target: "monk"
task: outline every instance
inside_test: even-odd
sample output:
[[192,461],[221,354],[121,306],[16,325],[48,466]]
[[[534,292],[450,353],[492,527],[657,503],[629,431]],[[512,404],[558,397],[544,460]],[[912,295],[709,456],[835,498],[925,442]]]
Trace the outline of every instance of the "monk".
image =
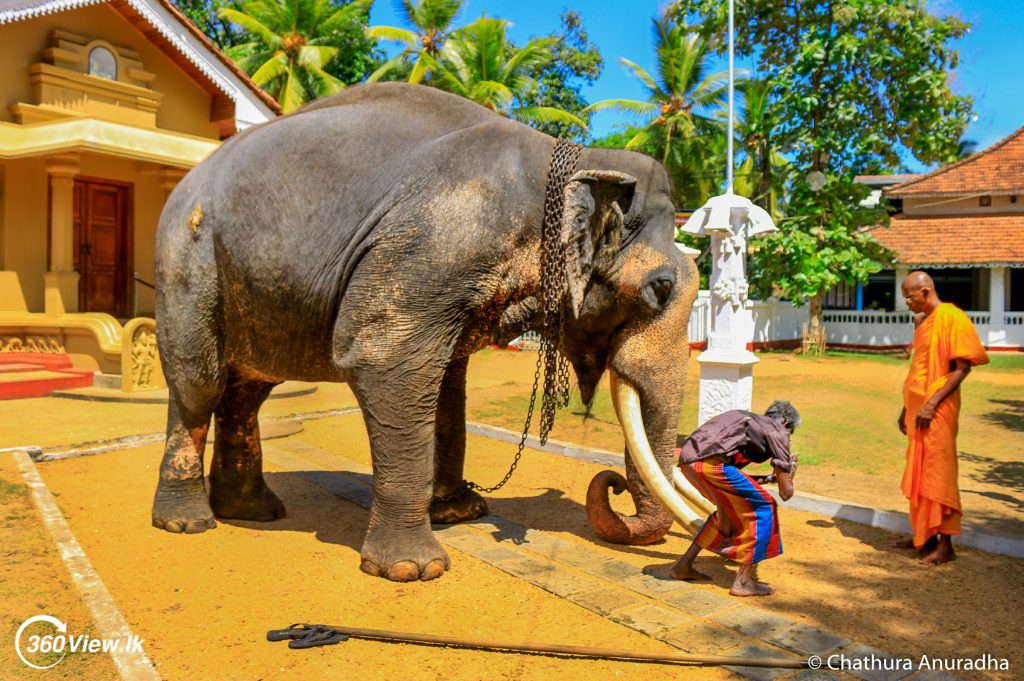
[[[729,411],[712,418],[691,434],[678,450],[680,467],[684,475],[700,493],[717,507],[697,534],[688,550],[670,569],[670,577],[683,580],[711,579],[692,566],[701,549],[707,549],[740,564],[729,594],[742,597],[771,595],[772,588],[757,579],[757,563],[783,553],[775,500],[760,484],[766,482],[778,482],[780,499],[788,500],[794,493],[793,480],[796,468],[796,456],[790,453],[790,437],[800,422],[799,414],[789,402],[776,401],[761,415],[742,410]],[[751,476],[740,470],[748,464],[770,462],[775,472],[767,476]]]
[[915,313],[915,329],[912,360],[903,390],[904,406],[898,420],[899,430],[908,437],[905,471],[902,480],[902,491],[909,501],[913,538],[896,544],[901,548],[917,548],[923,565],[938,565],[955,559],[951,536],[961,533],[961,506],[958,485],[958,454],[956,439],[961,398],[959,387],[973,367],[989,361],[975,329],[965,313],[952,304],[942,302],[937,295],[932,278],[924,272],[914,271],[902,283],[902,293],[909,309]]

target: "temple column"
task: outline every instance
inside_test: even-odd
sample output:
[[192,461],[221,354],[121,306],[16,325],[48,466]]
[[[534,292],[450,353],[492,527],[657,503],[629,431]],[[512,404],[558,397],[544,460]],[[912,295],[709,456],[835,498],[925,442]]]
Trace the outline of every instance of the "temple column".
[[65,313],[79,311],[79,274],[74,268],[74,224],[73,220],[74,178],[80,171],[79,156],[75,153],[66,153],[47,158],[46,167],[50,183],[50,241],[49,268],[44,277],[44,297],[45,313],[52,316],[59,316]]

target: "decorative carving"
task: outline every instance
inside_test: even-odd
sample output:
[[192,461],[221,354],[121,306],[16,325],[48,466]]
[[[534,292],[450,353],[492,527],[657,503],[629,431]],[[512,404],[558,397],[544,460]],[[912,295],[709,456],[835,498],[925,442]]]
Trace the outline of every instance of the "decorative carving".
[[60,354],[66,352],[59,337],[53,336],[2,336],[0,340],[0,353],[13,353],[22,352],[42,354]]
[[158,358],[155,330],[140,325],[132,338],[131,355],[131,375],[133,388],[149,388],[158,387],[153,380],[154,369]]
[[720,278],[712,290],[712,295],[723,303],[727,303],[731,305],[734,311],[739,309],[747,301],[749,288],[747,280],[740,280],[729,278]]
[[721,242],[721,254],[725,256],[741,254],[745,246],[745,241],[743,237],[738,235],[723,238]]
[[734,397],[731,382],[725,379],[711,379],[709,380],[702,380],[700,392],[700,416],[702,422],[734,408]]

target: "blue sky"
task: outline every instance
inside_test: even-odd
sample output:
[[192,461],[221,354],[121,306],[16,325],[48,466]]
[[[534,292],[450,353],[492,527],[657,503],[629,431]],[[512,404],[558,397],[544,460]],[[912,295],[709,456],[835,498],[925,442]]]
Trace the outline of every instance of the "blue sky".
[[[967,137],[978,142],[980,149],[991,145],[1024,125],[1024,89],[1020,86],[1024,75],[1024,42],[1018,33],[1024,24],[1024,0],[928,0],[928,6],[935,13],[956,15],[972,24],[971,34],[953,43],[961,55],[961,64],[952,77],[955,92],[973,96],[976,118],[967,129]],[[637,81],[627,74],[618,58],[625,57],[649,70],[653,68],[653,41],[651,31],[651,18],[668,3],[663,0],[634,0],[627,5],[620,0],[577,0],[570,2],[535,0],[467,0],[457,25],[468,23],[484,13],[511,21],[510,37],[520,44],[530,37],[554,32],[559,26],[559,14],[566,7],[580,11],[591,40],[596,43],[605,60],[605,68],[598,82],[583,91],[589,102],[615,98],[643,99],[643,92]],[[375,0],[371,15],[371,24],[403,26],[391,0]],[[593,133],[598,137],[612,131],[616,125],[625,122],[621,113],[605,112],[594,116]],[[736,61],[739,68],[751,65]]]

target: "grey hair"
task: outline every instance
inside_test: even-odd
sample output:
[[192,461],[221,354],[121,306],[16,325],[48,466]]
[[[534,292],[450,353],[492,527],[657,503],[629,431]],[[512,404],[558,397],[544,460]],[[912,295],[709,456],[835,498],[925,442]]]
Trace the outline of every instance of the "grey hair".
[[791,433],[800,425],[801,421],[800,415],[790,402],[777,400],[772,403],[766,410],[765,415],[783,424]]

